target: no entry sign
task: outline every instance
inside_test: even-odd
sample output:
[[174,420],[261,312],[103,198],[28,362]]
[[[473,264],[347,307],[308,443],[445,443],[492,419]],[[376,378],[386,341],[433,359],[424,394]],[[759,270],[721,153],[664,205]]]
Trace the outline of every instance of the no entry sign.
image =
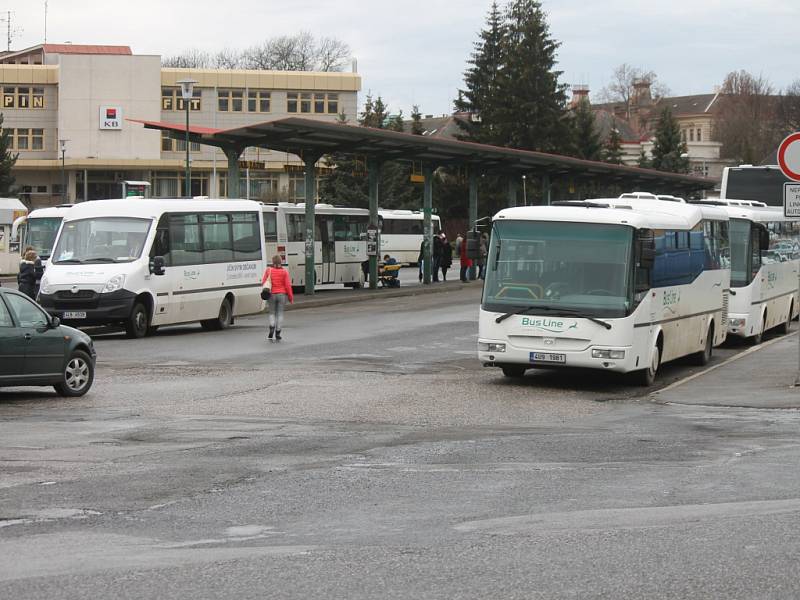
[[781,169],[786,177],[795,181],[800,181],[800,132],[796,132],[786,137],[781,143],[778,150],[778,162]]

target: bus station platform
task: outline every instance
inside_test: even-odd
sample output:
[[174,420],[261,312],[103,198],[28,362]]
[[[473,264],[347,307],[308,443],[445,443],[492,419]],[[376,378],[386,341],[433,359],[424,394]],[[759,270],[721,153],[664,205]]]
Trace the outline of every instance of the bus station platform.
[[790,335],[768,337],[763,344],[744,351],[719,364],[713,366],[655,393],[653,399],[656,403],[670,404],[763,409],[800,409],[800,386],[795,385],[798,374],[798,334],[796,325]]

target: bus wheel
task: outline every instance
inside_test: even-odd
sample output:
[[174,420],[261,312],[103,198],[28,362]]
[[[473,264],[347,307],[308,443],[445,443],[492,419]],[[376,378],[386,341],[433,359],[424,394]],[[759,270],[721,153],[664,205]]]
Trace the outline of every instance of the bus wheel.
[[134,306],[129,318],[125,323],[126,334],[128,338],[137,339],[144,338],[148,331],[149,317],[146,309],[143,304],[137,302]]
[[633,374],[637,383],[644,387],[649,387],[654,384],[660,364],[660,350],[658,345],[655,345],[652,350],[652,355],[649,367],[635,372]]
[[201,321],[201,327],[205,330],[211,330],[215,331],[227,329],[231,325],[233,320],[232,315],[232,310],[230,302],[228,298],[225,298],[221,303],[218,316],[216,319],[212,319]]
[[762,319],[762,323],[760,332],[752,337],[751,340],[753,345],[758,345],[762,343],[766,327],[767,319],[767,315],[765,311]]
[[714,330],[713,324],[709,326],[704,348],[702,351],[696,353],[692,356],[694,365],[705,366],[710,362],[713,351],[713,346]]
[[790,304],[789,311],[786,321],[780,324],[778,329],[781,334],[785,335],[790,333],[791,327],[792,318],[794,309],[793,302]]
[[517,365],[513,365],[509,366],[503,366],[502,371],[505,377],[514,378],[520,378],[524,376],[527,369],[525,366]]

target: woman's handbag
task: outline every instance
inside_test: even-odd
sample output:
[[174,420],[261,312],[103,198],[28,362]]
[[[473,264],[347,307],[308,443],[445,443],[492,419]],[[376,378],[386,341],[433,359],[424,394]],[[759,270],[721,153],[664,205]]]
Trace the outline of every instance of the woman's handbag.
[[271,297],[272,293],[271,269],[262,285],[261,292],[261,297],[263,300],[267,300]]

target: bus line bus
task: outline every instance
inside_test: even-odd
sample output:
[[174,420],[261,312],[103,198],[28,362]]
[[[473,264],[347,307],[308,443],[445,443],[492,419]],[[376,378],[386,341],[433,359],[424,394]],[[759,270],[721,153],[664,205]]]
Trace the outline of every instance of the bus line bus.
[[[343,284],[349,287],[361,287],[364,281],[362,263],[367,260],[366,245],[366,234],[370,211],[363,209],[338,207],[319,203],[315,207],[315,284]],[[280,203],[262,205],[266,253],[267,258],[279,254],[289,272],[293,286],[305,286],[305,204]]]
[[781,333],[789,333],[791,320],[797,316],[800,309],[798,297],[798,270],[800,266],[800,221],[785,218],[781,208],[773,207],[763,208],[727,205],[725,209],[730,219],[731,273],[731,294],[729,316],[729,334],[751,339],[756,344],[761,343],[764,332],[777,327]]
[[19,243],[20,255],[28,246],[33,247],[40,259],[46,264],[51,254],[55,239],[64,216],[73,205],[67,204],[33,210],[28,215],[21,217],[14,222],[11,237]]
[[240,200],[138,199],[133,203],[122,200],[98,200],[76,204],[64,216],[47,269],[41,283],[39,302],[49,313],[74,326],[122,324],[129,338],[139,338],[153,332],[161,325],[200,322],[204,329],[224,329],[233,323],[234,317],[260,311],[264,307],[260,295],[261,279],[265,264],[263,223],[260,203]]
[[[399,262],[413,265],[417,264],[424,233],[424,214],[420,211],[385,209],[379,209],[380,251],[381,256],[389,254]],[[441,230],[441,221],[439,215],[431,215],[433,235],[437,235]]]
[[553,206],[508,208],[494,216],[479,322],[478,358],[486,366],[499,367],[507,377],[520,377],[531,367],[585,367],[631,374],[642,384],[651,386],[662,363],[692,354],[698,365],[709,362],[713,348],[724,342],[727,332],[727,305],[730,277],[727,213],[720,208],[657,200],[604,199],[579,202],[557,203]]
[[791,181],[783,174],[778,165],[741,165],[737,167],[727,167],[723,169],[723,173],[720,191],[721,200],[732,199],[739,201],[750,201],[763,202],[770,206],[783,206],[783,184]]

